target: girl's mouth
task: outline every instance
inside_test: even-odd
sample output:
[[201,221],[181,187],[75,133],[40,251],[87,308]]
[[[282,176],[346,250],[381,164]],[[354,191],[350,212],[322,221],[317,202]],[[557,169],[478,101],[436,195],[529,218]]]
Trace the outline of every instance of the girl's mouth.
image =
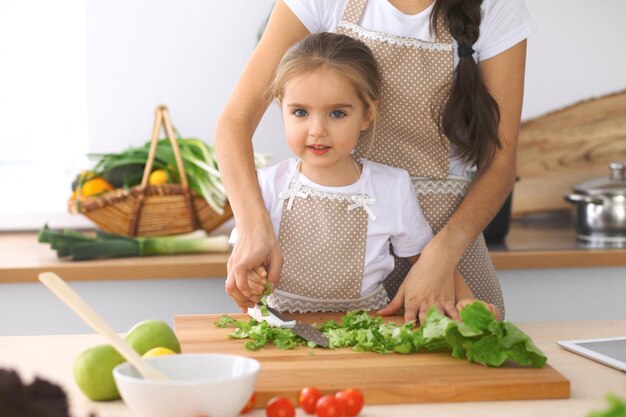
[[313,154],[318,155],[322,155],[328,152],[331,148],[330,146],[318,145],[308,145],[307,147]]

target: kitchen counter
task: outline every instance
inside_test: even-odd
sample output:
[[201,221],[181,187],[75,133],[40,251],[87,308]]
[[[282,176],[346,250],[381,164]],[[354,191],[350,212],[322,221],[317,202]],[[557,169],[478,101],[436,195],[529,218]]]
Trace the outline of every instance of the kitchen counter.
[[529,215],[512,220],[510,230],[503,241],[487,242],[496,270],[534,269],[626,266],[626,248],[592,248],[583,243],[577,241],[573,220],[567,212],[548,212]]
[[[625,335],[626,320],[547,322],[539,323],[519,323],[519,327],[531,336],[536,343],[548,356],[550,364],[571,382],[571,398],[563,400],[543,400],[425,404],[410,404],[375,406],[366,406],[361,413],[362,417],[373,416],[389,417],[422,415],[453,416],[522,416],[585,417],[591,410],[606,409],[605,395],[610,392],[626,398],[626,380],[623,373],[561,349],[554,343],[558,340]],[[69,395],[73,417],[87,417],[92,411],[99,417],[133,417],[122,401],[95,403],[86,399],[74,384],[72,370],[74,358],[85,348],[104,343],[100,335],[65,335],[60,336],[28,336],[0,337],[0,368],[16,368],[25,381],[30,382],[35,375],[48,379],[61,385]],[[265,416],[264,410],[256,409],[249,416],[254,417]],[[297,416],[306,416],[299,408]],[[380,360],[385,360],[385,356],[380,356]]]
[[[36,233],[0,233],[0,282],[35,282],[39,273],[45,271],[53,271],[70,281],[146,279],[225,277],[228,254],[184,255],[73,262],[63,259],[58,259],[55,252],[51,250],[47,244],[38,244]],[[576,242],[576,236],[568,216],[558,213],[526,217],[513,221],[509,232],[504,241],[489,244],[493,261],[497,270],[626,266],[626,249],[589,249]],[[213,233],[227,234],[233,226],[231,221]]]
[[0,283],[17,282],[35,282],[39,273],[46,271],[53,271],[69,281],[148,279],[226,277],[226,264],[229,255],[225,253],[140,257],[84,261],[74,262],[67,259],[59,259],[54,251],[46,244],[37,243],[37,234],[32,232],[22,233],[0,233]]

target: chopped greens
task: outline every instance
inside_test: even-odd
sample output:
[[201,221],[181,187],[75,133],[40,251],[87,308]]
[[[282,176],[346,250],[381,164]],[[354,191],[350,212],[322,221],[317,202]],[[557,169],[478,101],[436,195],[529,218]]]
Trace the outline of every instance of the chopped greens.
[[[541,367],[545,365],[547,359],[530,338],[512,323],[505,321],[497,321],[489,310],[481,303],[473,303],[460,311],[461,321],[457,322],[447,317],[434,308],[429,311],[423,325],[416,329],[413,322],[403,324],[383,323],[382,316],[374,317],[363,311],[350,311],[342,318],[341,323],[331,320],[322,323],[319,328],[329,341],[329,348],[334,349],[351,347],[354,351],[364,352],[368,351],[384,354],[394,353],[407,354],[422,351],[451,351],[452,356],[488,366],[500,366],[509,360],[524,366]],[[223,315],[220,322],[214,323],[220,327],[235,327],[235,331],[228,336],[240,339],[252,339],[244,345],[249,350],[259,349],[270,342],[282,349],[290,349],[301,345],[315,347],[313,343],[307,342],[294,334],[288,329],[272,328],[266,323],[250,319],[246,322]]]
[[213,323],[220,328],[235,326],[235,331],[229,335],[229,337],[239,339],[252,339],[244,344],[245,348],[249,350],[257,350],[264,346],[270,341],[277,347],[281,349],[291,349],[301,345],[308,345],[308,342],[293,333],[290,329],[286,329],[271,327],[265,322],[259,322],[253,319],[247,321],[238,321],[226,315],[222,315],[220,321]]

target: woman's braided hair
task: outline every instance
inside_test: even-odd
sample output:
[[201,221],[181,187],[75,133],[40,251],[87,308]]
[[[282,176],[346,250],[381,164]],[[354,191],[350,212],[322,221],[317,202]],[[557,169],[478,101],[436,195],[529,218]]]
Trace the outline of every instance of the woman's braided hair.
[[[487,89],[480,75],[477,64],[471,56],[461,57],[455,70],[449,94],[442,107],[438,116],[440,129],[457,148],[459,157],[467,161],[481,165],[489,164],[497,149],[502,146],[499,134],[500,111],[497,103]],[[479,27],[481,20],[481,8],[482,0],[436,0],[431,17],[431,26],[437,31],[437,18],[441,15],[448,24],[451,35],[457,41],[459,48],[466,49],[472,47],[479,37]]]

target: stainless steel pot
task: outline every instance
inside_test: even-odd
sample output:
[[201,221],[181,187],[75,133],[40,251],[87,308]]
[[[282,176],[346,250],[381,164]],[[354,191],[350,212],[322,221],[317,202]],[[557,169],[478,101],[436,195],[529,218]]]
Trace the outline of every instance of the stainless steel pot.
[[566,195],[564,199],[574,205],[576,228],[578,240],[592,247],[626,247],[626,188],[625,163],[613,162],[608,165],[611,172],[609,177],[603,177],[589,180],[575,186],[572,194]]

